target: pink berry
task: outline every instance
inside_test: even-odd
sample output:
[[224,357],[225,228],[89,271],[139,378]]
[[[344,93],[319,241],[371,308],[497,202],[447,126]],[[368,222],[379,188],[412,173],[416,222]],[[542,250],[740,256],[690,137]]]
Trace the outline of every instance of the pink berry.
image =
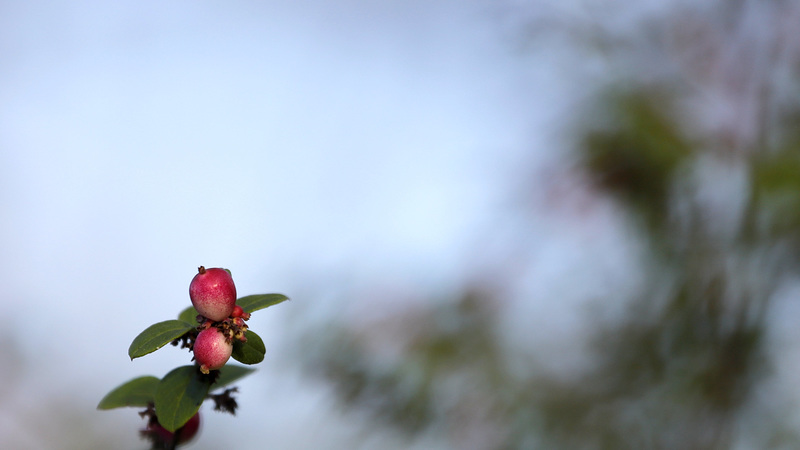
[[200,331],[196,339],[193,348],[194,356],[196,361],[201,367],[202,373],[207,373],[211,370],[217,370],[224,366],[230,357],[233,349],[232,343],[228,342],[225,336],[218,328],[213,327]]
[[146,432],[159,436],[156,439],[167,448],[171,448],[174,439],[177,435],[177,440],[176,445],[181,445],[191,440],[198,432],[200,424],[200,417],[199,412],[193,416],[180,428],[174,433],[168,431],[157,422],[153,422],[147,426]]
[[220,268],[205,269],[202,265],[190,284],[189,293],[192,304],[199,314],[214,321],[222,321],[230,316],[235,306],[236,298],[236,289],[232,277],[227,270]]

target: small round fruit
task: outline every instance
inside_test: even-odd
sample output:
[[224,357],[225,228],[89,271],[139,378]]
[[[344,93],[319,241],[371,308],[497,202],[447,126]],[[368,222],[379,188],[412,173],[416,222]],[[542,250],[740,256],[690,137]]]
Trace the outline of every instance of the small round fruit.
[[233,310],[230,316],[236,318],[241,317],[244,315],[244,311],[241,306],[237,305],[235,305]]
[[236,289],[232,277],[227,270],[220,268],[213,268],[207,269],[202,266],[198,269],[198,274],[194,276],[190,284],[189,293],[192,304],[199,314],[214,321],[221,321],[229,317],[233,311],[236,301]]
[[194,357],[196,361],[200,366],[202,372],[207,373],[211,370],[216,370],[222,368],[231,356],[233,347],[231,342],[228,342],[223,333],[217,327],[212,327],[201,331],[198,335],[193,346]]
[[251,316],[251,314],[244,311],[242,307],[238,305],[235,305],[233,312],[232,312],[230,317],[235,319],[239,318],[245,321],[249,320]]
[[168,431],[155,421],[147,426],[146,432],[152,436],[151,439],[157,440],[156,444],[162,444],[166,448],[172,448],[173,440],[176,439],[175,446],[180,445],[188,442],[195,437],[199,429],[200,423],[200,416],[199,412],[193,416],[180,428],[174,433]]

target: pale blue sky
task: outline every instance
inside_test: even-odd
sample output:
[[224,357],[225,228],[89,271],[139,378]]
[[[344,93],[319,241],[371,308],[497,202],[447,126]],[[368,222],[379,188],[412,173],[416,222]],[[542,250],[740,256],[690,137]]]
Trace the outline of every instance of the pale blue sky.
[[[585,323],[613,316],[625,307],[622,301],[589,311],[586,304],[599,298],[623,298],[639,251],[614,206],[574,181],[558,160],[564,153],[558,127],[580,110],[577,101],[607,75],[603,60],[572,53],[562,39],[524,41],[525,21],[537,15],[590,27],[601,22],[622,35],[642,25],[641,16],[687,0],[638,2],[634,9],[624,0],[558,2],[467,0],[230,1],[0,2],[0,287],[0,309],[8,314],[0,335],[0,357],[26,356],[7,371],[0,387],[0,441],[17,449],[64,448],[58,431],[70,428],[70,414],[91,420],[98,436],[116,436],[114,448],[144,448],[135,431],[143,424],[133,410],[94,412],[98,400],[114,386],[141,374],[161,375],[189,361],[189,354],[170,347],[132,362],[126,354],[131,340],[149,324],[171,318],[188,305],[188,286],[199,265],[230,267],[241,295],[282,291],[294,301],[254,315],[250,325],[267,343],[267,356],[258,373],[243,381],[238,418],[206,411],[203,435],[191,448],[224,448],[236,428],[259,429],[259,436],[243,438],[237,449],[434,448],[442,443],[426,436],[410,444],[373,429],[371,422],[335,409],[329,389],[305,379],[287,355],[285,324],[325,317],[349,299],[324,295],[325,289],[419,288],[419,301],[485,269],[490,276],[494,257],[519,257],[519,284],[507,289],[522,300],[503,311],[503,333],[524,367],[529,356],[543,360],[540,370],[572,368],[585,364]],[[775,327],[784,344],[779,386],[795,386],[797,336],[794,304],[787,303]],[[502,214],[527,194],[533,206],[523,222]],[[385,307],[393,300],[376,298],[372,304],[343,305],[341,315]],[[46,431],[37,424],[44,413],[56,416]],[[639,69],[659,75],[669,61]],[[531,192],[520,193],[526,176]]]
[[[0,7],[0,248],[0,305],[14,317],[35,317],[35,337],[5,330],[27,358],[19,383],[38,394],[4,397],[5,405],[42,400],[68,392],[80,395],[80,408],[92,409],[103,394],[124,380],[143,374],[160,375],[189,359],[171,348],[130,363],[125,352],[132,338],[150,323],[171,318],[188,304],[188,285],[199,264],[232,268],[240,294],[280,291],[292,296],[292,286],[315,284],[314,275],[343,273],[356,280],[402,279],[423,285],[457,279],[465,268],[465,243],[473,239],[506,196],[504,178],[523,153],[541,151],[531,138],[547,119],[538,104],[554,104],[561,94],[551,74],[514,53],[495,10],[488,2],[268,2],[76,2],[3,2]],[[267,442],[293,449],[284,439],[302,432],[302,424],[326,416],[313,408],[315,395],[284,374],[279,408],[241,399],[248,413],[269,416],[294,411],[295,428],[278,422],[253,449]],[[140,424],[133,410],[98,415],[104,427],[123,427],[131,439],[123,445],[140,445],[135,430]],[[289,316],[275,308],[251,325],[267,341],[279,342],[280,320]],[[13,423],[0,434],[15,433],[21,447],[47,445]],[[209,414],[203,443],[212,443],[215,427],[229,419]],[[348,449],[347,433],[322,427],[320,440],[340,436]],[[272,391],[253,382],[248,389]]]

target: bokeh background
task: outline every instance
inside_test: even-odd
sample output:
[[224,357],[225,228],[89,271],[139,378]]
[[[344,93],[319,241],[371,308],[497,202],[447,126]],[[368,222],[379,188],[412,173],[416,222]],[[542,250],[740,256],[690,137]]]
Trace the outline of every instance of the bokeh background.
[[792,1],[490,1],[100,2],[0,1],[0,306],[5,315],[0,333],[0,442],[13,449],[146,448],[136,410],[95,411],[96,403],[116,385],[141,374],[161,376],[190,357],[172,346],[131,362],[126,353],[131,340],[149,324],[172,318],[189,304],[188,285],[198,265],[228,267],[241,295],[281,291],[293,300],[255,314],[249,324],[267,343],[266,361],[240,384],[238,417],[213,412],[204,404],[202,435],[186,448],[290,449],[697,448],[799,448],[798,330],[800,250],[800,3]]

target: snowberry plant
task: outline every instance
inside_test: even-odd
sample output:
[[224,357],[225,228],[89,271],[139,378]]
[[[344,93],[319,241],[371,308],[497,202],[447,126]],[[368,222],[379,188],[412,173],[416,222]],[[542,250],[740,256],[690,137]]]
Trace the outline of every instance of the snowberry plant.
[[238,389],[229,387],[234,382],[251,373],[255,370],[242,365],[228,363],[231,358],[245,365],[257,364],[264,360],[265,346],[260,337],[248,328],[246,322],[253,312],[289,300],[282,294],[249,295],[237,299],[236,289],[230,271],[220,268],[206,268],[201,266],[190,283],[189,294],[192,305],[183,310],[176,320],[169,320],[153,324],[138,335],[131,344],[128,353],[132,360],[153,352],[169,344],[190,350],[194,364],[177,367],[160,379],[154,376],[137,377],[113,389],[98,403],[98,409],[105,410],[123,407],[146,408],[138,414],[148,421],[140,434],[151,442],[153,449],[172,449],[191,440],[200,429],[200,407],[207,398],[213,400],[215,410],[235,414],[237,404],[233,395]]

